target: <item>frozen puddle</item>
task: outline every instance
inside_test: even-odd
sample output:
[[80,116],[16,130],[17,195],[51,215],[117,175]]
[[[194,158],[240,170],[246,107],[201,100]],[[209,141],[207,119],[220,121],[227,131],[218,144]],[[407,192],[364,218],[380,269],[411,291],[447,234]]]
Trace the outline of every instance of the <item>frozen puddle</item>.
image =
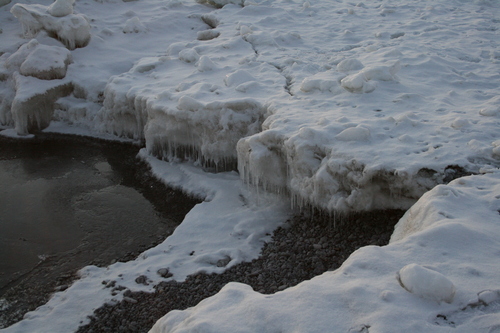
[[[147,174],[147,168],[135,158],[138,148],[130,145],[111,143],[100,144],[81,139],[46,138],[32,141],[0,141],[0,252],[0,297],[5,297],[11,305],[14,298],[18,303],[12,307],[21,312],[32,306],[38,306],[55,288],[59,290],[66,288],[76,270],[90,264],[101,266],[120,260],[132,259],[145,249],[155,245],[171,233],[195,202],[176,191],[172,191],[157,183]],[[0,316],[0,321],[14,319],[6,312]]]

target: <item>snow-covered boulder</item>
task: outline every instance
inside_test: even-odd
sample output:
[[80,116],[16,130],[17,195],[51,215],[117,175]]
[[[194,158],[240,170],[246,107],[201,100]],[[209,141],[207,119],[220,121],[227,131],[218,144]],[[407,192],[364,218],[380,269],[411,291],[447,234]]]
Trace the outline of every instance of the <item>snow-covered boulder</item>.
[[[38,5],[15,4],[11,9],[11,13],[21,22],[23,30],[23,35],[27,38],[31,38],[37,35],[39,31],[44,30],[50,35],[54,35],[59,40],[70,50],[77,48],[86,46],[89,42],[91,37],[90,30],[90,25],[86,17],[81,14],[68,14],[61,17],[54,16],[48,12],[50,7]],[[55,14],[65,14],[64,9],[59,8],[59,5],[56,6],[57,1],[51,9]],[[69,5],[68,1],[62,4]]]
[[401,269],[398,273],[398,279],[403,288],[404,288],[411,293],[423,298],[439,302],[443,302],[452,303],[455,293],[455,287],[451,281],[442,274],[431,269],[415,264],[409,264]]
[[32,76],[44,80],[61,79],[65,77],[67,68],[72,60],[71,52],[65,48],[54,46],[38,45],[26,58],[20,67],[20,74],[27,76]]
[[47,12],[51,15],[55,17],[61,17],[73,14],[73,10],[74,0],[55,0],[55,2],[50,5],[47,9]]

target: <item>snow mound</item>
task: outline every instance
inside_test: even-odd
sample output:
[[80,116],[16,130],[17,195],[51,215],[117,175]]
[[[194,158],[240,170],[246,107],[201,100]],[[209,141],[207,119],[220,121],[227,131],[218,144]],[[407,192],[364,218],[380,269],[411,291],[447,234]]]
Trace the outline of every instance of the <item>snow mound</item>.
[[[453,195],[444,195],[439,187],[428,192],[436,201],[424,196],[413,206],[422,213],[400,221],[398,227],[409,223],[426,226],[384,247],[368,246],[360,249],[353,253],[338,270],[324,274],[272,295],[263,295],[240,283],[229,283],[216,295],[204,300],[194,307],[181,311],[172,311],[159,320],[149,332],[154,333],[167,333],[200,331],[207,332],[328,332],[335,326],[335,331],[344,332],[435,332],[448,331],[452,326],[458,332],[492,332],[498,328],[499,300],[497,270],[500,260],[497,255],[500,242],[500,218],[499,213],[500,171],[488,174],[461,178],[452,182],[447,188],[451,192],[460,193],[460,201]],[[444,214],[435,214],[436,210]]]
[[[52,34],[66,46],[70,50],[77,48],[85,47],[89,42],[91,37],[90,30],[90,25],[86,17],[81,14],[72,14],[72,0],[57,0],[54,4],[48,7],[41,5],[37,5],[15,4],[10,11],[22,24],[23,34],[26,38],[31,38],[36,36],[41,30],[45,30],[49,35]],[[53,16],[50,12],[53,12],[59,16]]]
[[443,302],[451,303],[455,294],[455,288],[452,282],[440,273],[425,267],[415,264],[411,264],[402,268],[398,273],[398,279],[404,289],[420,297],[440,302],[445,301]]
[[147,30],[143,23],[142,23],[138,17],[133,17],[125,22],[125,26],[123,28],[123,32],[126,33],[138,33],[143,32]]

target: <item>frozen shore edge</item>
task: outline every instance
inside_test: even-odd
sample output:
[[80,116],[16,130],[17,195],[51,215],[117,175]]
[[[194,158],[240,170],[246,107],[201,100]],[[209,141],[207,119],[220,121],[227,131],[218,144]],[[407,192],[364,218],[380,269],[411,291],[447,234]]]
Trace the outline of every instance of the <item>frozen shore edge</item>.
[[[231,267],[216,267],[219,262],[231,266],[256,256],[269,230],[278,226],[288,208],[280,207],[280,215],[264,209],[273,222],[267,227],[251,201],[240,179],[272,193],[288,194],[293,207],[313,206],[330,212],[370,210],[377,207],[409,209],[389,246],[361,248],[339,269],[270,296],[259,295],[243,285],[230,284],[217,295],[186,311],[171,313],[157,324],[155,331],[188,331],[193,328],[233,333],[242,325],[250,331],[328,330],[334,325],[344,331],[360,332],[445,331],[454,325],[461,331],[497,329],[499,288],[494,268],[498,246],[498,170],[500,154],[498,64],[498,3],[490,1],[433,0],[424,4],[416,1],[364,3],[317,1],[236,1],[216,9],[189,1],[170,1],[162,6],[152,1],[100,3],[81,1],[75,5],[93,20],[93,36],[86,47],[76,50],[66,78],[55,85],[73,81],[72,88],[60,86],[63,97],[55,103],[54,117],[68,124],[78,124],[109,133],[146,141],[149,157],[171,158],[175,166],[175,151],[182,150],[219,165],[239,163],[240,173],[204,174],[189,164],[178,166],[174,174],[160,173],[174,183],[188,182],[188,189],[208,198],[188,219],[197,228],[212,204],[231,203],[231,209],[221,209],[226,228],[211,235],[232,235],[223,241],[244,240],[227,248],[222,240],[213,243],[212,252],[191,258],[192,249],[182,248],[186,270],[174,272],[180,280],[199,268],[219,272]],[[39,79],[14,74],[30,54],[16,51],[24,42],[14,33],[3,35],[10,42],[0,62],[12,64],[10,69],[0,71],[0,84],[7,102],[0,105],[1,122],[13,127],[9,106],[14,97],[20,102],[30,101],[29,87],[40,88]],[[122,266],[131,287],[140,272],[150,270],[148,277],[156,284],[158,266],[147,266],[164,251],[179,251],[180,241],[171,248],[152,249],[134,263]],[[117,265],[108,272],[88,268],[83,272],[91,283],[73,288],[77,295],[107,274],[116,274]],[[40,310],[49,317],[58,315],[70,326],[67,314],[56,301]],[[121,300],[92,290],[90,307]],[[120,22],[109,23],[101,13],[113,12]],[[48,320],[38,313],[27,317],[34,324]],[[94,53],[101,59],[112,58],[113,62],[88,62]],[[421,281],[437,281],[444,294]],[[245,207],[236,224],[231,211]],[[224,193],[212,190],[223,183],[232,189]],[[129,57],[122,63],[114,61],[117,51]],[[181,230],[185,239],[193,239],[187,224]],[[180,38],[165,43],[165,31]],[[478,175],[460,178],[445,186],[449,179],[472,173]],[[22,94],[17,95],[13,85],[15,76]],[[45,42],[53,40],[43,33],[36,37]],[[255,224],[248,216],[257,217],[257,229],[247,230]],[[234,311],[226,312],[227,304],[234,304]],[[54,297],[63,303],[67,294]],[[27,118],[33,115],[18,107]],[[151,284],[138,289],[151,290]],[[120,45],[135,45],[133,50]],[[7,24],[5,31],[15,31]]]

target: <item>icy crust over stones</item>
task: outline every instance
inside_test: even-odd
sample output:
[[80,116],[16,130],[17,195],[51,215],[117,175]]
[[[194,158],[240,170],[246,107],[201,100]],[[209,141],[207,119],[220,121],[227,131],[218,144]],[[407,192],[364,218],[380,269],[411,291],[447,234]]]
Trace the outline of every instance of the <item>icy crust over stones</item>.
[[215,39],[172,44],[162,56],[144,58],[138,61],[129,72],[112,78],[107,85],[104,94],[104,105],[99,114],[101,130],[121,136],[145,140],[148,151],[157,157],[171,159],[188,157],[212,163],[224,170],[224,164],[237,161],[236,146],[239,139],[259,133],[267,111],[267,101],[284,94],[285,79],[274,66],[256,60],[252,47],[239,36],[226,35],[222,34]]
[[182,311],[172,311],[156,323],[150,333],[207,332],[329,332],[334,327],[337,332],[405,332],[492,332],[497,330],[500,310],[498,279],[500,223],[500,199],[500,174],[498,170],[490,174],[465,177],[435,188],[422,197],[396,226],[396,233],[389,245],[382,247],[368,246],[355,251],[338,270],[326,273],[288,289],[271,295],[264,295],[241,283],[229,283],[216,295],[201,302],[196,306]]
[[72,50],[76,48],[86,46],[89,42],[91,37],[90,30],[90,25],[86,17],[81,14],[73,14],[73,6],[74,0],[56,0],[53,4],[47,7],[42,5],[37,5],[15,4],[11,9],[11,13],[21,22],[24,36],[27,38],[35,37],[38,32],[43,30],[50,34],[52,34],[64,44],[68,49]]

